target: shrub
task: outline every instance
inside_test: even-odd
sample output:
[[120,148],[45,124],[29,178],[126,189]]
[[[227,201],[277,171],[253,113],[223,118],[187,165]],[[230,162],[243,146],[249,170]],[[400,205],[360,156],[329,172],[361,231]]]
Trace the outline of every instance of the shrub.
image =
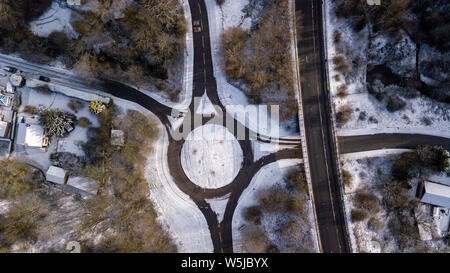
[[342,55],[337,55],[333,57],[333,63],[335,67],[336,70],[344,74],[346,74],[350,71],[350,67],[346,61],[345,57]]
[[77,100],[70,100],[69,104],[68,102],[68,107],[73,111],[76,113],[85,106],[84,105],[82,102],[81,102]]
[[263,252],[267,251],[270,244],[270,242],[266,234],[263,229],[259,226],[254,226],[254,225],[246,228],[241,232],[242,234],[242,247],[243,252],[252,253],[263,253]]
[[38,109],[35,107],[30,105],[26,105],[28,106],[25,106],[23,111],[28,114],[34,115],[38,113]]
[[344,85],[339,86],[337,90],[337,95],[342,98],[347,97],[348,93],[347,85],[343,84]]
[[363,210],[357,209],[352,209],[351,212],[351,216],[352,222],[357,222],[364,221],[368,216],[367,212]]
[[359,208],[365,210],[371,214],[374,214],[380,211],[379,201],[377,197],[373,195],[366,192],[357,192],[354,197],[354,205]]
[[342,107],[341,108],[336,114],[336,118],[337,126],[340,127],[344,126],[350,119],[352,114],[353,114],[353,110],[350,106],[346,105]]
[[342,172],[342,173],[344,184],[347,187],[351,187],[353,179],[353,178],[352,174],[348,171],[343,169]]
[[340,32],[336,30],[335,32],[334,30],[333,36],[333,40],[335,44],[337,44],[341,42],[341,38],[342,38],[341,32]]
[[181,90],[176,90],[171,92],[170,91],[169,97],[172,102],[175,102],[179,100],[179,96],[181,92]]
[[427,167],[431,167],[434,170],[440,172],[445,172],[449,166],[448,160],[449,156],[447,151],[440,147],[433,147],[429,145],[419,145],[415,150],[418,157],[423,165]]
[[289,194],[279,186],[273,186],[267,190],[260,193],[259,202],[263,211],[270,213],[282,213],[286,212],[287,206],[287,202],[290,198]]
[[286,202],[286,210],[291,213],[297,213],[299,212],[304,208],[306,201],[304,198],[298,195],[294,196]]
[[376,232],[380,231],[384,228],[384,224],[380,219],[373,217],[372,217],[368,220],[367,225],[368,229],[373,230],[371,231],[376,231]]
[[387,109],[389,112],[393,112],[401,110],[405,108],[406,104],[406,102],[396,95],[389,96],[389,97],[387,105]]
[[222,5],[225,1],[226,0],[216,0],[218,5]]
[[167,87],[166,83],[165,83],[161,81],[162,82],[160,82],[157,84],[156,85],[157,89],[161,91],[166,89]]
[[296,189],[303,193],[309,194],[308,193],[308,186],[305,171],[303,166],[300,167],[292,170],[288,173],[287,178],[287,182],[288,186]]
[[244,218],[247,222],[252,223],[258,225],[262,224],[261,223],[262,212],[260,207],[258,206],[250,206],[252,207],[247,207],[244,212]]
[[83,128],[84,128],[88,127],[93,124],[91,122],[88,118],[84,117],[81,117],[78,121],[78,126],[82,127]]
[[393,208],[402,207],[406,206],[409,202],[408,190],[412,187],[407,182],[403,181],[394,180],[385,184],[383,191],[383,202],[384,202],[386,206]]

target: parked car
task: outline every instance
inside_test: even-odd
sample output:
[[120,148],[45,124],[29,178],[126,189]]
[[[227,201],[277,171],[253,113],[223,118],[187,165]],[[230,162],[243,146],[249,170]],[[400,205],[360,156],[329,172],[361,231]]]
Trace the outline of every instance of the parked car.
[[39,79],[40,81],[49,82],[50,82],[50,78],[49,78],[45,76],[40,76]]
[[5,66],[3,69],[4,71],[12,73],[16,73],[17,72],[17,68],[9,66]]

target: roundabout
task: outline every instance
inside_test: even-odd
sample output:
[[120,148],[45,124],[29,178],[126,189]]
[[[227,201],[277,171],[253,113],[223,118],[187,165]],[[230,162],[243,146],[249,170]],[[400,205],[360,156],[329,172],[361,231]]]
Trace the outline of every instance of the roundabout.
[[213,124],[208,124],[197,128],[190,133],[183,146],[181,152],[181,162],[184,172],[191,182],[202,188],[213,189],[219,188],[225,186],[233,181],[241,168],[243,160],[243,153],[239,143],[229,131],[224,126]]

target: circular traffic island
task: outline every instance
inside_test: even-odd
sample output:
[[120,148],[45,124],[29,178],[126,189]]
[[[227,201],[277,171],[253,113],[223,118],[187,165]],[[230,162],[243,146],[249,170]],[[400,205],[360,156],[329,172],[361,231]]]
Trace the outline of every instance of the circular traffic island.
[[238,173],[242,165],[243,159],[243,153],[238,141],[234,137],[225,127],[213,124],[207,124],[192,131],[188,136],[182,148],[181,155],[181,163],[184,171],[191,182],[203,188],[214,189],[222,187],[232,182]]

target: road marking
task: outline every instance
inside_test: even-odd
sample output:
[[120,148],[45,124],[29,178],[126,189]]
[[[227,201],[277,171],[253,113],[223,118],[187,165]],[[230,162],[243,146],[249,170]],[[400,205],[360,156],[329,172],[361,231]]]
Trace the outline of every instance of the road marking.
[[198,2],[198,6],[199,8],[200,14],[202,14],[202,10],[200,4],[200,2]]
[[205,45],[204,36],[202,36],[202,47],[205,48]]
[[203,53],[203,64],[206,65],[205,57],[205,53]]

